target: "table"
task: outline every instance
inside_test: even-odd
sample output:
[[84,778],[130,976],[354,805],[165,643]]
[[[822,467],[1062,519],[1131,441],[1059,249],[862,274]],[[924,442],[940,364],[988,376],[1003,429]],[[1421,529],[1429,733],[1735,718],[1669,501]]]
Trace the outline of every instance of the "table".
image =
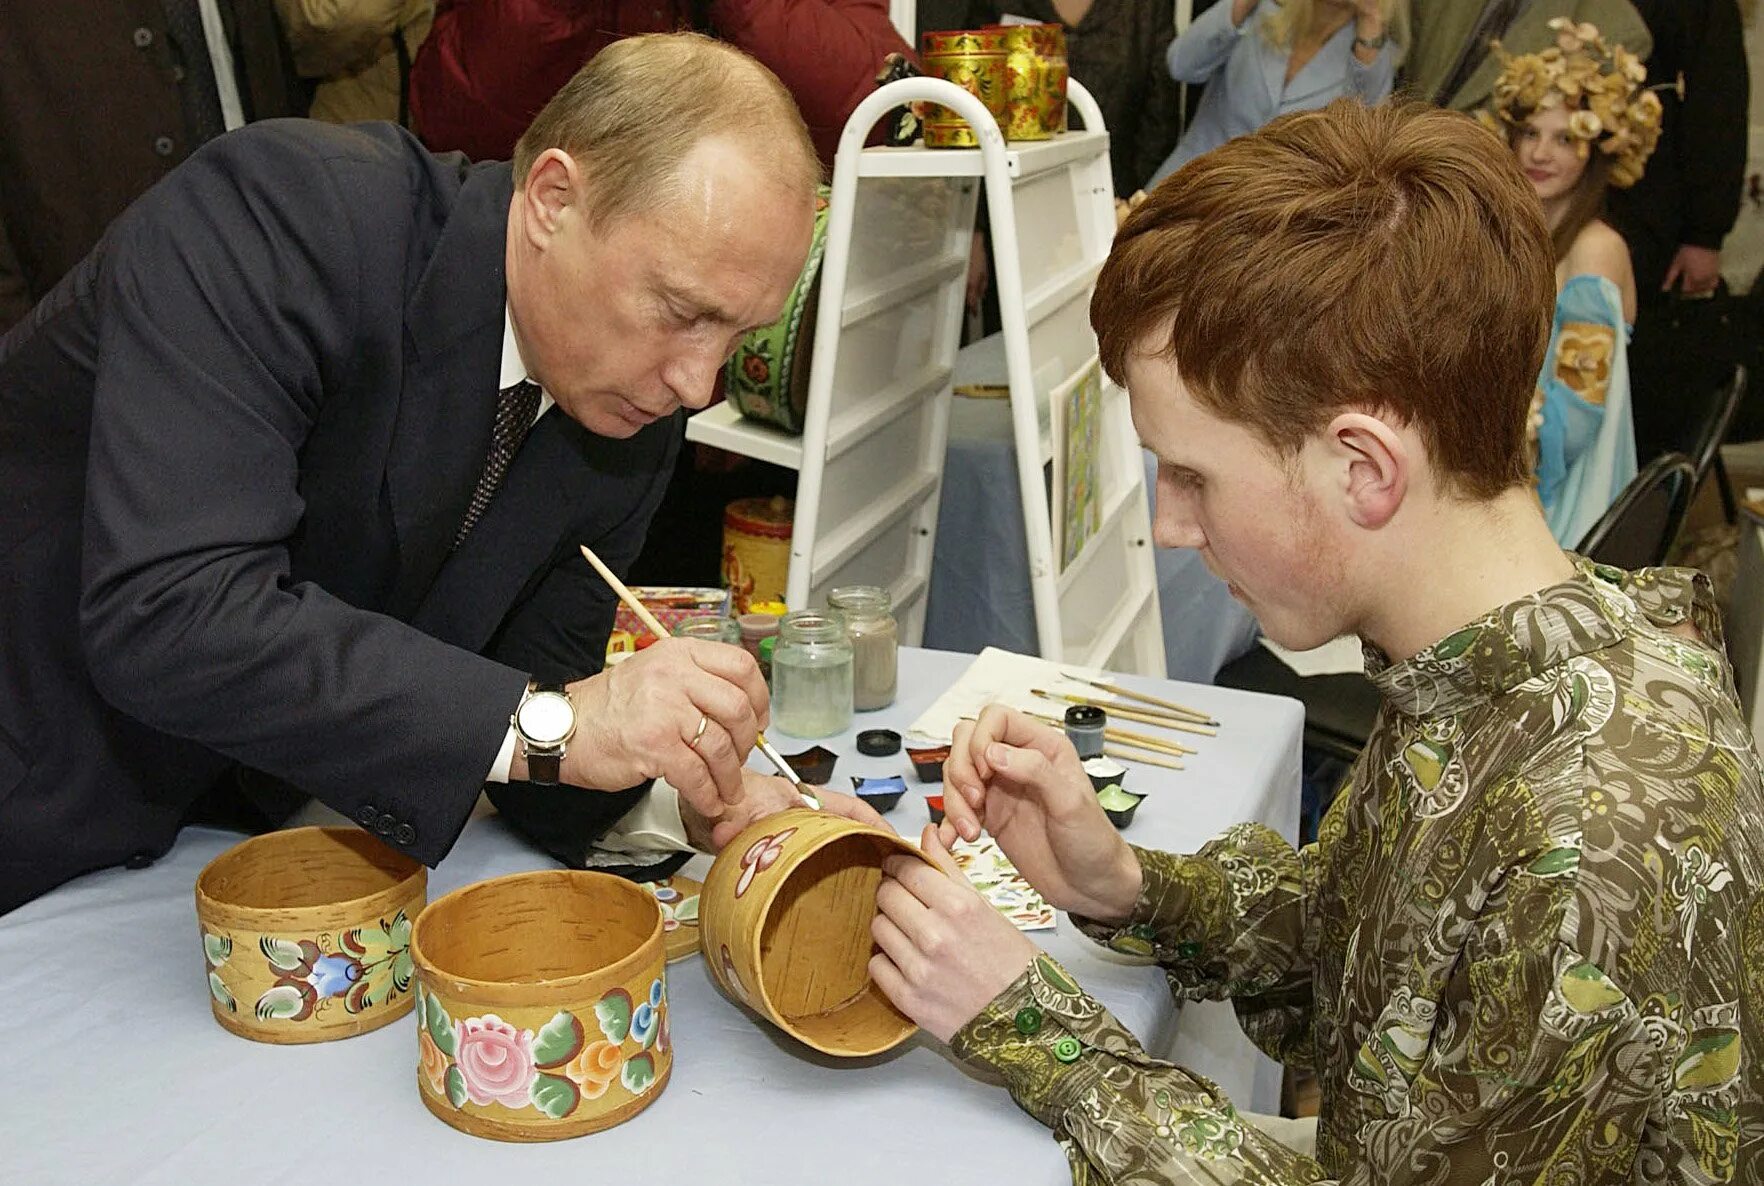
[[[115,869],[80,879],[0,919],[0,1042],[9,1066],[0,1080],[0,1182],[22,1186],[209,1186],[414,1181],[430,1186],[492,1182],[827,1182],[930,1182],[981,1176],[1050,1186],[1068,1180],[1062,1155],[1044,1128],[1016,1108],[999,1086],[973,1078],[924,1035],[888,1055],[850,1063],[819,1056],[750,1018],[715,992],[698,958],[670,967],[676,1061],[671,1082],[650,1109],[620,1127],[577,1140],[521,1147],[467,1137],[429,1116],[416,1095],[413,1020],[341,1042],[280,1047],[247,1042],[222,1030],[210,1017],[191,892],[197,871],[239,837],[194,827],[155,866],[139,871]],[[1132,782],[1152,792],[1127,835],[1140,844],[1188,851],[1237,820],[1261,820],[1291,837],[1296,831],[1301,710],[1294,701],[1122,676],[1124,682],[1215,711],[1225,726],[1181,772],[1134,767]],[[1247,1047],[1226,1005],[1174,1009],[1161,972],[1122,961],[1080,937],[1063,917],[1059,929],[1036,937],[1154,1050],[1169,1050],[1226,1086],[1240,1105],[1272,1111],[1278,1070]],[[547,865],[493,816],[474,819],[429,884],[432,897],[475,880]],[[859,716],[857,727],[905,727],[972,661],[967,656],[907,649],[902,656],[902,697],[892,708]],[[856,754],[855,729],[827,745],[841,754],[837,775],[911,773],[904,756],[876,760]],[[909,835],[924,822],[923,798],[914,795],[889,815]],[[709,861],[699,857],[687,871],[701,876]]]
[[[1039,650],[1008,400],[953,398],[923,638],[926,647],[975,652],[989,645],[1032,655]],[[1210,684],[1221,667],[1250,650],[1260,631],[1253,617],[1206,568],[1196,550],[1156,548],[1154,554],[1168,677]],[[1003,368],[1001,335],[994,335],[962,349],[956,362],[954,383],[998,382]],[[1144,452],[1147,489],[1155,508],[1155,457]]]

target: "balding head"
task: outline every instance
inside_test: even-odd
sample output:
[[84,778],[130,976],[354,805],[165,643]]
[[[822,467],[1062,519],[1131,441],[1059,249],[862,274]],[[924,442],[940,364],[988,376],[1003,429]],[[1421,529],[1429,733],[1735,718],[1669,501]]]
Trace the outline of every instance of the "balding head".
[[735,48],[693,32],[629,37],[606,46],[553,97],[518,141],[513,162],[516,188],[524,187],[534,163],[547,149],[558,148],[575,158],[592,184],[589,215],[601,225],[637,210],[662,208],[679,196],[680,167],[697,144],[708,138],[726,139],[754,155],[786,187],[806,194],[821,181],[821,166],[794,100],[779,80],[761,64]]

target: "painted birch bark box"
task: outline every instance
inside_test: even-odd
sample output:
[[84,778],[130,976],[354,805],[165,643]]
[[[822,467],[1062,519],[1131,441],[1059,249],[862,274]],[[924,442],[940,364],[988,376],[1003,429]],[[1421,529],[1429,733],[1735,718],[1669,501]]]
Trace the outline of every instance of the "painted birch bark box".
[[425,1106],[442,1121],[469,1134],[507,1141],[536,1142],[574,1137],[614,1126],[639,1113],[660,1095],[672,1066],[662,910],[649,888],[610,875],[574,870],[545,870],[482,881],[445,895],[422,912],[411,937],[418,989],[418,1089]]
[[892,1005],[868,977],[868,964],[874,949],[870,931],[883,859],[898,852],[918,857],[918,850],[894,834],[821,812],[795,808],[756,822],[723,848],[705,880],[700,902],[701,941],[707,966],[722,992],[809,1046],[834,1056],[859,1057],[881,1053],[908,1039],[917,1027]]
[[248,838],[211,861],[196,880],[195,894],[212,1011],[219,1024],[242,1037],[277,1044],[320,1042],[367,1032],[396,1020],[412,1010],[413,965],[409,948],[412,924],[426,901],[426,870],[419,862],[394,851],[360,829],[305,827]]

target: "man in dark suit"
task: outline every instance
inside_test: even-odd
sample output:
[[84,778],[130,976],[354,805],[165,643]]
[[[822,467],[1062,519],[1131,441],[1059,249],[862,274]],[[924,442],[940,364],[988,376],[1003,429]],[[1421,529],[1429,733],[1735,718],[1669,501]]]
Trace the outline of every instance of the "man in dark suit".
[[754,664],[739,648],[672,640],[598,675],[615,599],[576,550],[586,542],[617,570],[634,557],[678,446],[680,410],[708,403],[714,375],[742,332],[775,318],[807,254],[817,165],[802,122],[776,79],[736,51],[690,34],[622,41],[584,69],[537,118],[512,167],[433,157],[394,125],[256,124],[213,141],[130,209],[85,259],[0,346],[0,913],[88,869],[151,860],[169,847],[193,803],[236,804],[242,768],[315,796],[413,856],[434,864],[452,845],[487,779],[566,784],[510,801],[523,823],[566,859],[629,810],[657,775],[679,790],[688,832],[710,840],[790,801],[787,784],[741,770],[768,703]]

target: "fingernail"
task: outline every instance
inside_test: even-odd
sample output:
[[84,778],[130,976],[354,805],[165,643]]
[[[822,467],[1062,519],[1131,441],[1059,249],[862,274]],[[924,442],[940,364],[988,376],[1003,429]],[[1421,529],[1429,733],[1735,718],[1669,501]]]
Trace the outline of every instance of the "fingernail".
[[996,769],[1007,769],[1010,761],[1008,748],[999,743],[990,743],[987,749],[987,759]]

